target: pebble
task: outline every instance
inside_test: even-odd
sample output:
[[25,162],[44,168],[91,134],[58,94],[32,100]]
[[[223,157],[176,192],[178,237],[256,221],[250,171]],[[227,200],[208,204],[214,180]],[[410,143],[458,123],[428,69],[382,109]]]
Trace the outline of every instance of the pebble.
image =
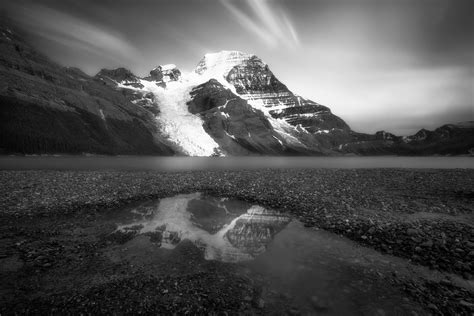
[[295,307],[292,307],[287,311],[289,315],[296,316],[301,315],[301,313],[299,309]]
[[418,230],[417,230],[413,228],[408,228],[410,229],[407,229],[406,233],[411,236],[416,235],[419,233]]
[[474,309],[474,303],[470,303],[464,300],[460,300],[459,303],[461,305],[470,309]]
[[433,245],[433,241],[431,240],[429,240],[424,242],[419,246],[431,248]]
[[427,305],[428,308],[434,310],[438,311],[436,310],[438,310],[437,306],[431,303]]
[[327,310],[329,308],[328,303],[317,296],[312,296],[311,299],[311,303],[314,309],[319,312]]

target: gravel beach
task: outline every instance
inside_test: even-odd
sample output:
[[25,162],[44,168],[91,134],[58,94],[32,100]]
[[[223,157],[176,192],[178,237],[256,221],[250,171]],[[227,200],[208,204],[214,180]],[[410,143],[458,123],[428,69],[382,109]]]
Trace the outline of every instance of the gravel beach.
[[[259,282],[245,277],[237,267],[223,263],[203,260],[190,243],[181,243],[178,250],[165,259],[167,263],[152,276],[125,263],[110,263],[99,251],[104,245],[121,242],[107,237],[105,232],[111,230],[112,223],[106,222],[107,214],[131,204],[186,193],[201,192],[216,196],[236,198],[284,212],[303,222],[305,226],[330,231],[385,254],[399,257],[462,281],[407,280],[395,275],[382,277],[404,289],[406,295],[423,305],[427,314],[470,314],[474,312],[473,286],[474,262],[474,170],[393,169],[265,169],[263,170],[169,172],[103,171],[0,171],[0,260],[2,283],[0,287],[0,313],[100,313],[172,313],[184,314],[219,313],[272,313],[272,306],[264,306],[259,297]],[[192,273],[181,265],[194,260]],[[151,299],[158,292],[161,299]],[[92,229],[90,223],[101,222]]]

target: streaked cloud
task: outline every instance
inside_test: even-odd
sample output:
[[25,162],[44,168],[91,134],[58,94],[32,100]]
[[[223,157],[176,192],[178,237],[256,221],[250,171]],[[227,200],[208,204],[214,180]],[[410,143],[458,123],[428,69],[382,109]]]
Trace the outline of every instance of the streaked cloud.
[[120,34],[116,32],[107,30],[98,25],[95,25],[83,19],[78,18],[71,14],[66,13],[41,5],[31,5],[18,8],[13,18],[18,20],[31,34],[37,35],[65,46],[73,49],[86,51],[101,56],[105,56],[116,61],[125,61],[134,56],[140,56],[140,52]]
[[289,48],[300,45],[298,34],[290,18],[278,4],[271,0],[260,0],[262,1],[248,0],[244,1],[251,14],[249,14],[236,5],[237,2],[232,0],[220,0],[223,6],[228,10],[241,26],[260,38],[264,43],[270,47],[285,46]]

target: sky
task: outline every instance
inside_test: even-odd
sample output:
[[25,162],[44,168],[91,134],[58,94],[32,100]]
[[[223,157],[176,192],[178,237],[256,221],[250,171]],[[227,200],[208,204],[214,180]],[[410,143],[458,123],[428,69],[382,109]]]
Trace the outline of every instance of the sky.
[[399,135],[409,135],[422,128],[433,129],[447,123],[474,120],[474,56],[474,1],[467,0],[82,0],[5,0],[0,5],[0,9],[24,29],[33,45],[61,65],[78,67],[92,76],[102,68],[126,67],[138,75],[146,75],[155,65],[173,63],[184,71],[192,71],[205,53],[226,50],[237,50],[255,54],[267,63],[277,78],[295,93],[327,106],[350,125],[352,129],[362,132],[389,131]]

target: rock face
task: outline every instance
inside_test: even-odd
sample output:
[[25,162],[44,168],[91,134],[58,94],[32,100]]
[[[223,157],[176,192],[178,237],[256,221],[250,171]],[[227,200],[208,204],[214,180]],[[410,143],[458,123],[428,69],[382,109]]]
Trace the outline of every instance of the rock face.
[[[173,149],[159,133],[152,114],[143,108],[128,101],[126,97],[105,84],[99,83],[78,69],[61,67],[48,59],[25,42],[19,34],[10,27],[3,25],[0,29],[0,147],[2,152],[39,153],[77,153],[126,154],[156,154],[169,155],[174,153]],[[121,69],[110,74],[132,84],[134,79],[132,74]]]
[[224,87],[215,78],[194,88],[191,92],[191,101],[188,102],[188,108],[191,113],[199,115],[203,119],[205,132],[211,135],[225,153],[236,155],[257,153],[261,153],[277,155],[282,153],[289,154],[306,153],[310,150],[302,144],[295,144],[282,137],[273,127],[266,115],[260,110],[254,108],[248,102]]
[[278,119],[282,119],[294,126],[299,126],[311,133],[323,130],[337,129],[344,130],[349,130],[349,126],[340,118],[332,114],[329,108],[312,101],[303,98],[294,94],[283,84],[276,78],[267,65],[261,59],[254,55],[233,51],[223,51],[223,52],[212,54],[207,54],[199,63],[195,71],[199,74],[217,77],[222,77],[235,88],[235,92],[241,97],[255,106],[265,107],[272,117]]
[[112,70],[102,69],[95,77],[102,80],[106,83],[113,86],[118,82],[126,86],[137,88],[143,88],[143,86],[140,82],[138,77],[133,74],[132,72],[127,69],[123,68],[119,68]]
[[176,65],[172,64],[168,64],[166,65],[160,65],[156,67],[150,71],[150,76],[145,78],[145,79],[149,81],[153,81],[157,83],[159,83],[164,87],[166,86],[165,82],[176,81],[180,79],[181,73],[179,69],[177,69]]

